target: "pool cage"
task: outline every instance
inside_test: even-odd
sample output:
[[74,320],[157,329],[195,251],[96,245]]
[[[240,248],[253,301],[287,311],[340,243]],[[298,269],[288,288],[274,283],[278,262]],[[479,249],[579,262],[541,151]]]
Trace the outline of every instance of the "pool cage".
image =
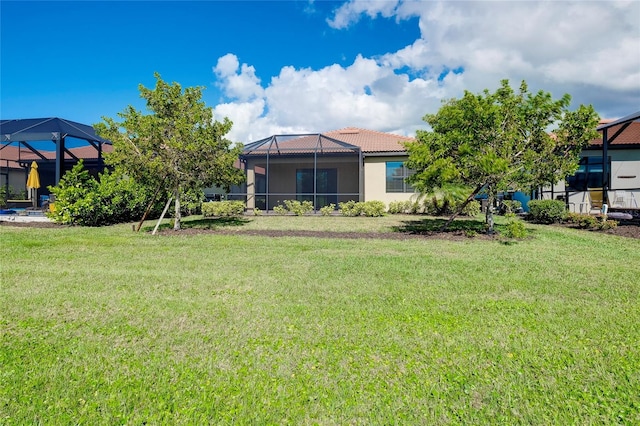
[[276,135],[248,144],[240,157],[241,165],[246,174],[246,184],[229,194],[229,198],[244,200],[249,211],[256,209],[268,211],[281,204],[286,200],[311,201],[315,210],[332,204],[337,207],[339,203],[352,200],[361,202],[363,190],[363,164],[361,148],[321,134],[295,134],[291,135]]

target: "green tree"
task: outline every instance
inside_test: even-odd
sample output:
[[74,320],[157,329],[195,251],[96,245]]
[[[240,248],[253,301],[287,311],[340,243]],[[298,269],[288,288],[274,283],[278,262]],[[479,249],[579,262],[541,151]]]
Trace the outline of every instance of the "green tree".
[[225,136],[233,125],[227,117],[221,122],[213,119],[212,110],[201,100],[203,87],[182,88],[178,83],[169,84],[163,81],[159,74],[155,72],[156,86],[153,90],[140,85],[139,90],[150,114],[144,114],[130,106],[117,115],[123,120],[119,122],[103,116],[104,122],[95,125],[99,135],[112,141],[114,150],[106,156],[106,162],[115,167],[122,168],[127,174],[148,187],[163,189],[175,199],[175,229],[181,229],[181,196],[191,190],[196,190],[215,185],[228,188],[243,181],[244,175],[234,164],[242,150],[241,144],[233,145]]
[[[540,186],[556,183],[577,170],[580,152],[590,140],[597,137],[596,127],[599,119],[592,107],[581,105],[574,111],[569,110],[570,96],[566,94],[558,100],[553,100],[551,94],[542,91],[532,94],[523,80],[517,93],[510,86],[508,80],[503,80],[500,87],[493,93],[486,90],[478,95],[465,91],[463,98],[446,101],[436,114],[428,114],[423,118],[431,127],[432,131],[417,131],[416,141],[407,144],[409,158],[406,165],[417,172],[407,180],[424,195],[438,189],[454,186],[466,186],[468,196],[443,227],[446,228],[464,208],[471,201],[482,191],[487,191],[490,206],[498,192],[509,189],[526,190]],[[486,220],[489,226],[489,231],[493,233],[493,221],[491,209],[487,209]]]

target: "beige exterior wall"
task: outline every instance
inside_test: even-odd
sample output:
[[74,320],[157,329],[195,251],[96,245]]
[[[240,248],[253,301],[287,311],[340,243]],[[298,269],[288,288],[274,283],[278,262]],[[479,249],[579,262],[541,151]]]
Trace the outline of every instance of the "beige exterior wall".
[[609,206],[621,208],[625,207],[632,208],[640,208],[640,150],[610,150],[608,152],[611,157],[611,181],[609,194]]
[[388,206],[390,202],[397,201],[416,200],[418,195],[417,193],[386,192],[386,163],[389,161],[407,161],[407,156],[387,156],[383,157],[365,157],[364,164],[364,201],[371,201],[375,200],[382,201]]

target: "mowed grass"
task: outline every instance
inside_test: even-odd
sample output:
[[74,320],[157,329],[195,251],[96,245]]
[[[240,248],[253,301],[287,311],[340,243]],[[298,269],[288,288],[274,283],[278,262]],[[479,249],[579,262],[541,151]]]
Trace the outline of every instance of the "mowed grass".
[[[640,241],[591,232],[527,225],[535,237],[510,245],[473,238],[462,241],[304,238],[294,237],[274,238],[244,235],[152,235],[131,232],[131,224],[113,227],[41,229],[0,226],[0,424],[528,424],[640,424]],[[364,232],[389,232],[416,218],[390,216],[382,218],[259,217],[224,223],[241,229],[305,229]]]

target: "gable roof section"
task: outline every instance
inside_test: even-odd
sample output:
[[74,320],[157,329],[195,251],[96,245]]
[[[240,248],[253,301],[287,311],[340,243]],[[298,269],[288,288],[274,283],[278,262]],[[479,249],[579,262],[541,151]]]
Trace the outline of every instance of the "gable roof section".
[[[601,120],[600,125],[598,128],[600,135],[599,137],[590,141],[590,145],[601,149],[603,143],[602,132],[606,127],[608,136],[611,139],[613,135],[617,135],[614,140],[609,141],[609,147],[623,147],[640,146],[640,122],[636,121],[616,123],[621,120]],[[622,127],[626,124],[626,128]],[[621,129],[622,131],[618,134]]]
[[351,127],[318,134],[283,135],[276,135],[245,145],[244,155],[264,155],[268,152],[273,155],[323,153],[356,152],[360,151],[364,154],[383,154],[396,155],[406,153],[404,142],[413,141],[415,138]]
[[327,136],[344,142],[353,145],[360,147],[363,153],[403,153],[407,151],[402,143],[416,140],[410,137],[351,127],[341,129],[323,133]]

